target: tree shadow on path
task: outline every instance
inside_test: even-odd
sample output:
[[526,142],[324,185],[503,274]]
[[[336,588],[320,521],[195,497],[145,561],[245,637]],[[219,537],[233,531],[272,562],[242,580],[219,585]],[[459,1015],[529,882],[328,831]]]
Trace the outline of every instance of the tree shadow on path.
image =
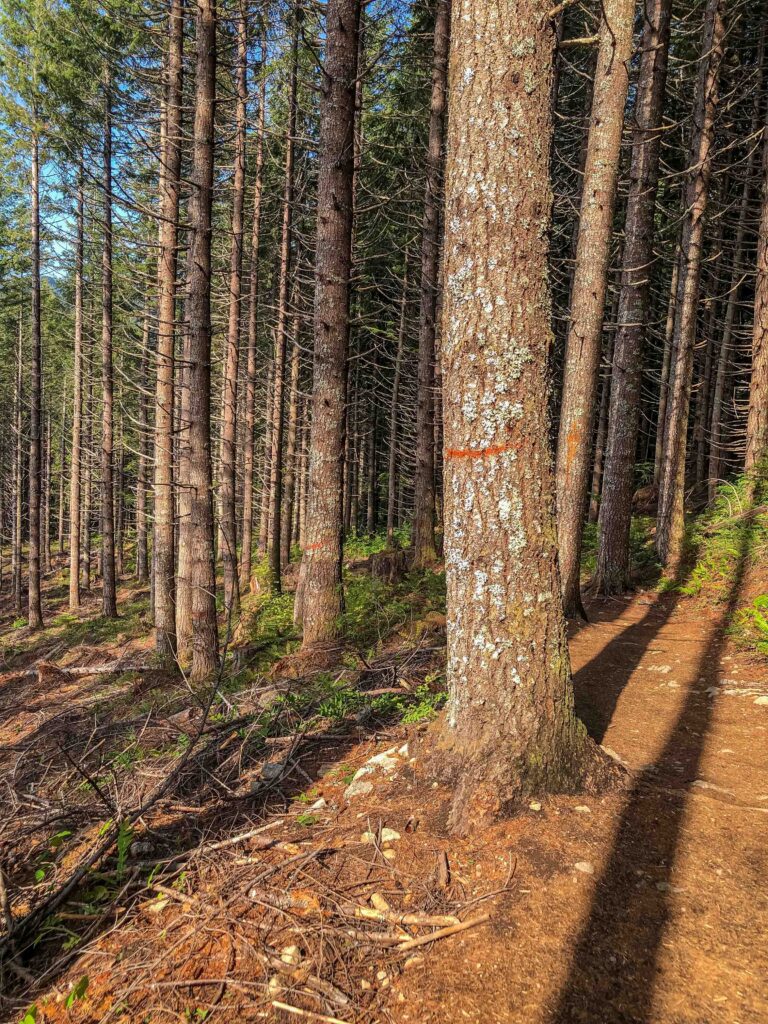
[[[755,533],[754,525],[748,522],[741,533],[734,575],[720,621],[691,675],[691,682],[678,717],[656,761],[635,776],[615,836],[613,849],[602,875],[596,883],[591,911],[577,941],[570,972],[549,1024],[572,1024],[577,1021],[604,1024],[646,1024],[653,1020],[654,983],[660,968],[660,949],[671,914],[669,890],[686,810],[686,794],[697,776],[716,701],[705,691],[716,681],[727,628],[738,606]],[[652,624],[652,611],[606,646],[606,650],[585,669],[610,690],[607,705],[592,722],[598,742],[607,727],[618,697],[646,649],[641,641]],[[610,681],[611,646],[636,637],[638,654],[627,662],[623,677]],[[675,601],[661,615],[661,622],[667,621]]]

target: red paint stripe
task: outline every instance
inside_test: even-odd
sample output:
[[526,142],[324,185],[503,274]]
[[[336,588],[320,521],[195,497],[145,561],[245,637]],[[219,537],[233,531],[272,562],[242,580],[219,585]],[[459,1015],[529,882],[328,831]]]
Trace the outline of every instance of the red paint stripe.
[[502,453],[506,451],[516,449],[519,445],[511,442],[491,446],[481,449],[454,449],[450,448],[445,450],[445,458],[482,458]]

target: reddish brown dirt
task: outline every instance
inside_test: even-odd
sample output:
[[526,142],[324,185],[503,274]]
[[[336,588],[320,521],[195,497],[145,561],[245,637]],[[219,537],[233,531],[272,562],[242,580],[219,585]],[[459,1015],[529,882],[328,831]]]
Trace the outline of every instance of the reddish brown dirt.
[[[768,699],[767,666],[728,646],[720,629],[729,607],[712,610],[692,600],[641,593],[630,599],[591,605],[591,621],[571,639],[579,711],[596,739],[628,766],[630,788],[601,798],[553,797],[470,839],[454,840],[443,831],[448,793],[422,784],[406,761],[389,781],[375,773],[372,792],[346,803],[342,795],[352,769],[403,738],[403,730],[325,742],[302,759],[298,789],[326,798],[329,806],[311,829],[299,823],[308,803],[290,799],[266,811],[269,820],[282,820],[269,834],[289,845],[262,853],[239,847],[196,859],[175,896],[158,914],[149,910],[158,893],[143,889],[33,994],[41,1022],[200,1020],[249,1022],[307,1020],[272,1008],[264,990],[269,973],[257,956],[264,917],[242,895],[259,875],[297,854],[332,847],[333,851],[285,874],[285,892],[309,892],[316,906],[331,906],[341,893],[363,905],[377,891],[395,908],[458,913],[464,920],[488,911],[489,922],[421,948],[417,958],[339,945],[338,932],[296,909],[274,917],[270,940],[277,949],[295,934],[336,985],[356,998],[332,1014],[346,1022],[553,1024],[768,1024]],[[31,723],[15,709],[0,739],[6,745],[45,723],[51,705],[75,698],[85,680],[52,692],[29,686]],[[401,832],[391,860],[359,841],[363,831],[385,825]],[[236,820],[218,821],[214,838],[236,834],[262,819],[245,805]],[[452,874],[448,891],[435,884],[436,855],[448,854]],[[86,997],[65,1008],[66,994],[85,973],[90,978]],[[183,980],[227,979],[234,983],[185,988]],[[179,827],[169,812],[152,821],[154,829]],[[213,819],[201,815],[187,820],[209,835]],[[289,992],[282,1000],[309,1008],[312,1004]]]

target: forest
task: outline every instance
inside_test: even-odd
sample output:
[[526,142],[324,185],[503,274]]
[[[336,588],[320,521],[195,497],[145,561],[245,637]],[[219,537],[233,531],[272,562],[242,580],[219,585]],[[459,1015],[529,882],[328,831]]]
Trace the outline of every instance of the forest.
[[0,0],[0,1016],[10,1024],[305,1021],[309,1024],[768,1024],[768,267],[768,3],[707,0]]

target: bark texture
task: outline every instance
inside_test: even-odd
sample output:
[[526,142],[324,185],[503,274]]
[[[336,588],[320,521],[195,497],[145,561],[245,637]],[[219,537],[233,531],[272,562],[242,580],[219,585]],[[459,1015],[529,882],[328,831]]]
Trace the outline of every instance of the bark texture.
[[441,360],[444,388],[445,538],[448,614],[448,706],[435,757],[455,779],[451,825],[462,831],[534,791],[576,788],[593,758],[591,744],[575,714],[559,582],[547,402],[547,367],[552,341],[547,252],[551,202],[549,170],[553,36],[546,5],[530,0],[453,0],[446,192],[445,282]]
[[350,288],[352,254],[355,99],[360,21],[360,0],[329,0],[327,10],[327,48],[324,62],[321,107],[314,332],[314,365],[306,535],[301,574],[301,607],[304,649],[334,638],[343,601],[341,572],[342,568],[345,425]]
[[634,0],[609,0],[603,6],[584,177],[574,277],[571,296],[570,326],[567,339],[557,461],[558,539],[565,615],[583,614],[579,589],[581,548],[589,470],[607,280],[623,120],[628,87],[627,63],[631,54]]
[[651,0],[645,8],[641,58],[634,115],[633,144],[625,225],[625,242],[618,316],[618,327],[614,349],[610,389],[609,426],[598,526],[598,551],[595,584],[596,591],[605,594],[620,593],[628,586],[630,569],[629,545],[643,362],[650,296],[650,281],[654,263],[654,221],[659,173],[659,158],[670,32],[671,0]]
[[32,140],[31,220],[32,232],[32,295],[30,385],[29,452],[29,482],[28,486],[29,516],[28,573],[28,622],[30,629],[42,629],[43,621],[41,597],[41,514],[43,465],[42,453],[42,340],[40,262],[40,188],[39,139],[35,130]]
[[708,0],[705,16],[700,65],[693,114],[688,178],[684,198],[685,213],[682,232],[680,266],[673,338],[672,386],[668,405],[656,540],[657,551],[667,570],[673,574],[678,571],[683,553],[685,476],[688,423],[705,220],[712,167],[715,118],[718,100],[720,71],[724,54],[724,0]]
[[73,411],[70,474],[69,571],[69,608],[74,611],[80,607],[80,559],[82,474],[81,469],[82,449],[83,375],[83,280],[84,258],[84,174],[81,162],[78,171],[76,230],[74,317]]
[[197,0],[194,142],[189,220],[191,232],[187,300],[188,331],[187,392],[186,416],[181,425],[181,444],[186,447],[185,459],[186,479],[180,479],[180,486],[187,490],[189,514],[180,524],[180,544],[187,549],[191,608],[191,678],[202,681],[218,668],[218,646],[214,552],[214,517],[213,510],[210,406],[211,362],[211,254],[216,68],[216,9],[213,0]]
[[442,198],[444,124],[446,105],[447,74],[450,37],[451,0],[437,0],[434,39],[432,83],[426,175],[426,186],[422,230],[416,433],[413,530],[414,566],[419,568],[433,563],[437,557],[435,541],[435,467],[434,412],[436,314],[438,298],[440,251],[440,218]]
[[749,473],[764,468],[768,454],[768,115],[763,129],[761,214],[760,218],[757,253],[757,273],[755,285],[754,314],[752,341],[752,361],[746,442],[745,468]]

